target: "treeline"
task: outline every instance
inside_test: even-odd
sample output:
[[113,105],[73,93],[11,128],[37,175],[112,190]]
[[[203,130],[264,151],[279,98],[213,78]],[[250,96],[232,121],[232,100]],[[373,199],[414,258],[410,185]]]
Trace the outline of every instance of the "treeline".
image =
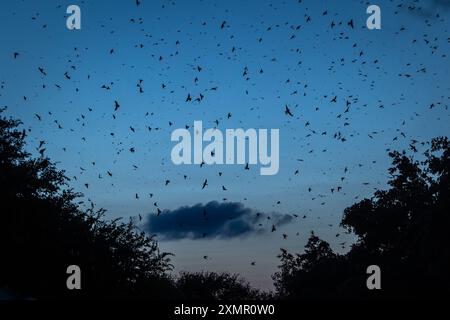
[[[268,293],[254,289],[241,277],[227,273],[182,273],[176,278],[170,275],[172,267],[169,253],[160,252],[156,240],[137,229],[131,221],[127,223],[120,220],[106,221],[103,210],[81,209],[75,200],[81,195],[70,189],[64,171],[59,171],[47,157],[34,158],[24,150],[26,131],[19,129],[21,121],[0,117],[0,255],[0,293],[17,298],[122,298],[230,300],[345,298],[350,299],[444,297],[450,293],[450,221],[449,198],[450,144],[448,138],[436,138],[429,143],[421,161],[415,160],[404,152],[391,152],[393,166],[389,169],[389,190],[377,190],[371,199],[365,199],[344,210],[341,226],[358,237],[357,241],[345,255],[334,253],[329,244],[312,234],[303,253],[295,254],[281,250],[279,271],[273,275],[276,291]],[[66,290],[66,267],[73,264],[79,265],[82,271],[82,290]],[[382,290],[368,290],[366,286],[368,265],[378,265],[382,273]]]

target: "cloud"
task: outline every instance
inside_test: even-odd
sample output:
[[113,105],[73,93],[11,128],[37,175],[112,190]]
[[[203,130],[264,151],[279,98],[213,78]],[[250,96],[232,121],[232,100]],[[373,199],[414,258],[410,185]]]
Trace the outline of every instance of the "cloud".
[[229,238],[245,236],[254,233],[263,233],[271,229],[272,224],[279,226],[287,223],[292,220],[292,216],[287,214],[275,213],[267,214],[263,213],[259,213],[252,209],[245,207],[242,203],[234,202],[220,203],[213,201],[206,204],[198,204],[191,206],[183,206],[173,210],[165,210],[158,216],[154,214],[148,215],[145,225],[145,231],[158,235],[165,239],[179,239],[188,238],[192,239],[205,238]]

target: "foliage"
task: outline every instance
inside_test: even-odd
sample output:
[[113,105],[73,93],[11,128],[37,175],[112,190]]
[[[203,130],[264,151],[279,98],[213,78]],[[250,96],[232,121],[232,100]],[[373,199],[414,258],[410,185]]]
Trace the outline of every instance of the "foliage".
[[250,287],[248,283],[236,274],[209,272],[196,272],[192,273],[182,272],[177,280],[177,288],[182,292],[185,299],[194,300],[256,300],[269,298],[270,296]]
[[[19,121],[1,117],[0,122],[0,193],[1,215],[0,249],[3,263],[0,264],[0,286],[21,295],[36,298],[51,298],[69,296],[94,297],[125,297],[129,296],[154,297],[163,296],[174,287],[166,272],[172,269],[169,253],[160,253],[156,241],[151,237],[137,231],[132,223],[123,223],[118,220],[108,221],[104,220],[105,210],[95,210],[94,206],[86,210],[81,209],[74,200],[80,196],[67,187],[68,180],[63,171],[59,171],[46,157],[34,158],[24,150],[26,132],[18,129]],[[80,266],[82,273],[82,290],[69,291],[66,287],[66,267],[74,264]]]
[[345,209],[341,224],[347,231],[355,233],[359,239],[347,254],[341,255],[334,253],[326,242],[312,234],[304,254],[294,255],[282,250],[280,270],[273,276],[278,295],[285,298],[338,297],[367,298],[381,295],[380,293],[370,292],[365,288],[366,268],[372,264],[379,265],[382,271],[382,296],[387,298],[400,297],[442,297],[450,293],[450,232],[450,209],[449,205],[450,193],[449,175],[450,169],[450,144],[448,139],[441,137],[432,140],[429,149],[424,154],[424,161],[419,161],[407,156],[405,152],[390,152],[393,165],[389,170],[389,190],[377,190],[371,199],[365,199]]

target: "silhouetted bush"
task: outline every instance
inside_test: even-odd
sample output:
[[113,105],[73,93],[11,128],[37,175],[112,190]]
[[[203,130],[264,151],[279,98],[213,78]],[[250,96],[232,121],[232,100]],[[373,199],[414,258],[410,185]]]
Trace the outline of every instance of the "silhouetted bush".
[[195,273],[182,272],[177,280],[177,288],[182,292],[184,299],[195,300],[258,300],[271,298],[269,295],[253,288],[243,279],[236,274],[209,272],[193,272]]

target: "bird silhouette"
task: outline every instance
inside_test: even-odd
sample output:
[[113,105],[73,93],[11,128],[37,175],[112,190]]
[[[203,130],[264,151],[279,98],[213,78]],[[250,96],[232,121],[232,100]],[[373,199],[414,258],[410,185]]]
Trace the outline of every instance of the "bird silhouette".
[[285,114],[290,116],[293,117],[293,115],[287,105],[285,107]]

